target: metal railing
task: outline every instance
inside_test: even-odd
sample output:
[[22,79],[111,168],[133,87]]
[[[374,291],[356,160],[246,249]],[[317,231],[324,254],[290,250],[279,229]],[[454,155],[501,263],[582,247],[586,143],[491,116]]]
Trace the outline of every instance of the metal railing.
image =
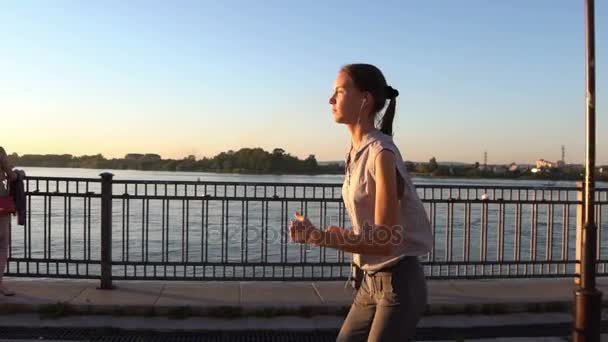
[[[294,211],[301,211],[320,228],[332,224],[349,227],[350,223],[343,204],[340,184],[265,183],[112,180],[110,173],[100,178],[71,178],[27,177],[26,182],[28,209],[26,226],[11,225],[11,244],[7,275],[21,276],[77,278],[99,278],[103,288],[110,288],[113,279],[219,280],[345,280],[350,272],[350,255],[336,250],[290,243],[287,228]],[[416,184],[417,190],[431,220],[434,237],[434,251],[421,258],[428,278],[561,277],[574,275],[576,271],[576,235],[577,217],[580,213],[580,187],[485,186]],[[596,189],[596,220],[600,233],[598,239],[598,274],[606,275],[607,238],[601,234],[608,202],[608,189]]]

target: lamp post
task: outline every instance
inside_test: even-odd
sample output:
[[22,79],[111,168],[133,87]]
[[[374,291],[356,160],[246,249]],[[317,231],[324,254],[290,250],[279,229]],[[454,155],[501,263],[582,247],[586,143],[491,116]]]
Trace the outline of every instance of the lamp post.
[[583,186],[583,226],[577,228],[582,230],[580,269],[580,280],[575,291],[575,301],[573,341],[578,342],[600,341],[600,321],[602,293],[596,289],[597,228],[594,211],[595,197],[594,187],[596,127],[595,116],[595,35],[594,0],[585,0],[586,30],[586,143],[585,176]]

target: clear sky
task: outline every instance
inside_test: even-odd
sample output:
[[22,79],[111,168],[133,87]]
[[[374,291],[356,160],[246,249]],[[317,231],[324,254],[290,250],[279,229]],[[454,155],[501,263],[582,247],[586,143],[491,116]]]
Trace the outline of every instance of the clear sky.
[[[438,161],[482,162],[484,149],[488,152],[488,163],[533,162],[539,158],[559,160],[562,145],[566,145],[566,162],[584,161],[584,52],[584,9],[582,0],[494,0],[296,1],[274,0],[252,1],[11,1],[3,2],[0,12],[0,110],[3,130],[0,142],[11,153],[70,153],[75,155],[100,153],[109,158],[131,153],[159,153],[164,157],[181,158],[191,154],[201,157],[244,147],[281,148],[301,158],[314,153],[318,160],[341,160],[351,143],[345,127],[334,123],[328,102],[337,70],[345,63],[360,62],[374,63],[382,69],[390,84],[400,91],[395,126],[395,139],[407,160],[425,161],[434,155]],[[608,29],[608,0],[596,2],[597,105],[598,163],[608,163]]]

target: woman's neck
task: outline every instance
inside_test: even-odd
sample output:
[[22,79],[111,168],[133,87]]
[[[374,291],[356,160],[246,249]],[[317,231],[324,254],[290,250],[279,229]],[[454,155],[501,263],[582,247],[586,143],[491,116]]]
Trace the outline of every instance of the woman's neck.
[[373,125],[369,124],[366,125],[362,124],[358,124],[356,125],[348,125],[348,129],[351,135],[351,139],[352,145],[355,150],[358,148],[362,141],[364,136],[374,129]]

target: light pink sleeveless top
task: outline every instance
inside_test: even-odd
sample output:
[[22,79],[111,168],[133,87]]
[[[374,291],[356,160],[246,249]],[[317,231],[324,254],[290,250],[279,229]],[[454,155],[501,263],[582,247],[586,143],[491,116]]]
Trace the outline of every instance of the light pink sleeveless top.
[[403,194],[399,201],[399,222],[396,232],[402,237],[401,242],[393,248],[393,255],[387,256],[353,254],[353,262],[362,269],[368,271],[376,271],[394,264],[406,256],[420,256],[429,253],[432,247],[433,239],[428,216],[412,182],[407,172],[401,155],[392,138],[376,129],[374,129],[364,136],[356,151],[350,151],[346,159],[346,173],[342,191],[345,206],[353,224],[353,230],[356,235],[366,234],[366,230],[373,229],[375,217],[375,197],[376,193],[375,170],[375,159],[382,150],[389,150],[395,155],[396,167],[404,182],[397,182],[404,185]]

